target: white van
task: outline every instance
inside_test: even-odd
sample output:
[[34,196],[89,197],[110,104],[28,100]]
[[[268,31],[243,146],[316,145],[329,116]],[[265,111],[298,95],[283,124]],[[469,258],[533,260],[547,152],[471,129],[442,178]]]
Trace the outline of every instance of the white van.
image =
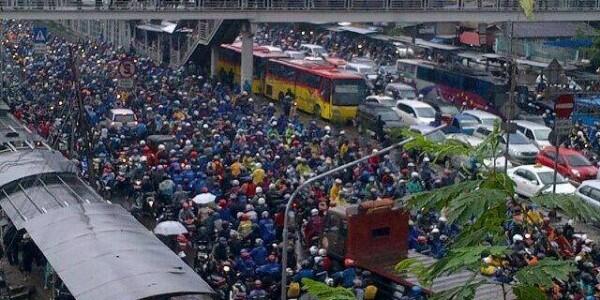
[[496,122],[501,122],[501,118],[498,116],[488,112],[480,110],[465,110],[461,113],[469,115],[475,118],[480,124],[488,126],[494,126]]
[[551,130],[549,127],[536,123],[530,121],[522,120],[516,120],[512,122],[516,125],[516,129],[524,135],[536,145],[540,149],[551,145],[549,139],[548,140]]
[[299,47],[299,51],[302,51],[306,53],[306,56],[320,58],[329,56],[327,51],[321,46],[313,44],[303,44]]

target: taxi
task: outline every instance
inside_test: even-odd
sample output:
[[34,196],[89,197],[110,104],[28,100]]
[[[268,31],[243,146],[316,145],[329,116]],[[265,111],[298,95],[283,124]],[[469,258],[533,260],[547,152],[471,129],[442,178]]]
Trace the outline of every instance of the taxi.
[[[533,197],[542,194],[552,193],[553,189],[554,170],[540,164],[534,165],[524,165],[509,169],[508,171],[508,175],[515,183],[515,192],[519,195],[525,197]],[[559,174],[557,174],[556,187],[556,194],[574,194],[576,188],[569,181]]]

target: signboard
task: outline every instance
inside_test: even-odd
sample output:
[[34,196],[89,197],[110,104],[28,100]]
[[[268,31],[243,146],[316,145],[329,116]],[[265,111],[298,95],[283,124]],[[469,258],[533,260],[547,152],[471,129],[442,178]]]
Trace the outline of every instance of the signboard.
[[120,61],[118,68],[118,72],[119,76],[118,87],[124,89],[132,89],[134,84],[132,77],[136,74],[136,68],[135,61],[130,58],[125,58]]
[[569,94],[563,94],[565,95],[560,95],[556,101],[555,106],[555,111],[557,120],[558,119],[569,119],[573,111],[574,107],[574,99],[573,95]]
[[122,78],[118,80],[118,87],[124,89],[132,89],[133,87],[133,79],[129,78]]
[[48,31],[46,27],[33,27],[32,32],[32,37],[34,44],[34,52],[37,53],[45,53],[47,50],[47,45],[46,45],[48,38]]

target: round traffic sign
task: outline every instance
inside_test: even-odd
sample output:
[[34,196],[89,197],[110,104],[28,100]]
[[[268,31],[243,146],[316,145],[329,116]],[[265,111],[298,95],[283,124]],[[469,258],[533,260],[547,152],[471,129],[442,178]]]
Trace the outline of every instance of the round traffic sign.
[[131,59],[123,59],[119,64],[118,70],[119,74],[122,78],[130,78],[134,75],[136,71],[136,67],[134,61]]
[[573,111],[574,105],[574,99],[573,95],[569,94],[564,94],[566,95],[560,95],[556,101],[555,108],[556,117],[559,119],[568,119]]

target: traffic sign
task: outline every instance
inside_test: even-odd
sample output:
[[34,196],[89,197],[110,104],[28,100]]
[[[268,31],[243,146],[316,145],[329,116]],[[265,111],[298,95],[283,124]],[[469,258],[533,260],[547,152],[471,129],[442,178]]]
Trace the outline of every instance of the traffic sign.
[[130,78],[122,78],[118,80],[118,87],[124,89],[132,89],[133,87],[133,80]]
[[133,59],[127,58],[126,59],[122,59],[118,67],[118,71],[121,78],[130,78],[134,76],[136,72],[136,68],[135,63]]
[[48,32],[46,27],[33,27],[32,33],[33,31],[33,42],[37,44],[44,44],[47,42],[48,36]]
[[563,94],[565,95],[560,95],[556,101],[555,106],[556,119],[569,119],[573,111],[574,107],[574,98],[572,94]]

